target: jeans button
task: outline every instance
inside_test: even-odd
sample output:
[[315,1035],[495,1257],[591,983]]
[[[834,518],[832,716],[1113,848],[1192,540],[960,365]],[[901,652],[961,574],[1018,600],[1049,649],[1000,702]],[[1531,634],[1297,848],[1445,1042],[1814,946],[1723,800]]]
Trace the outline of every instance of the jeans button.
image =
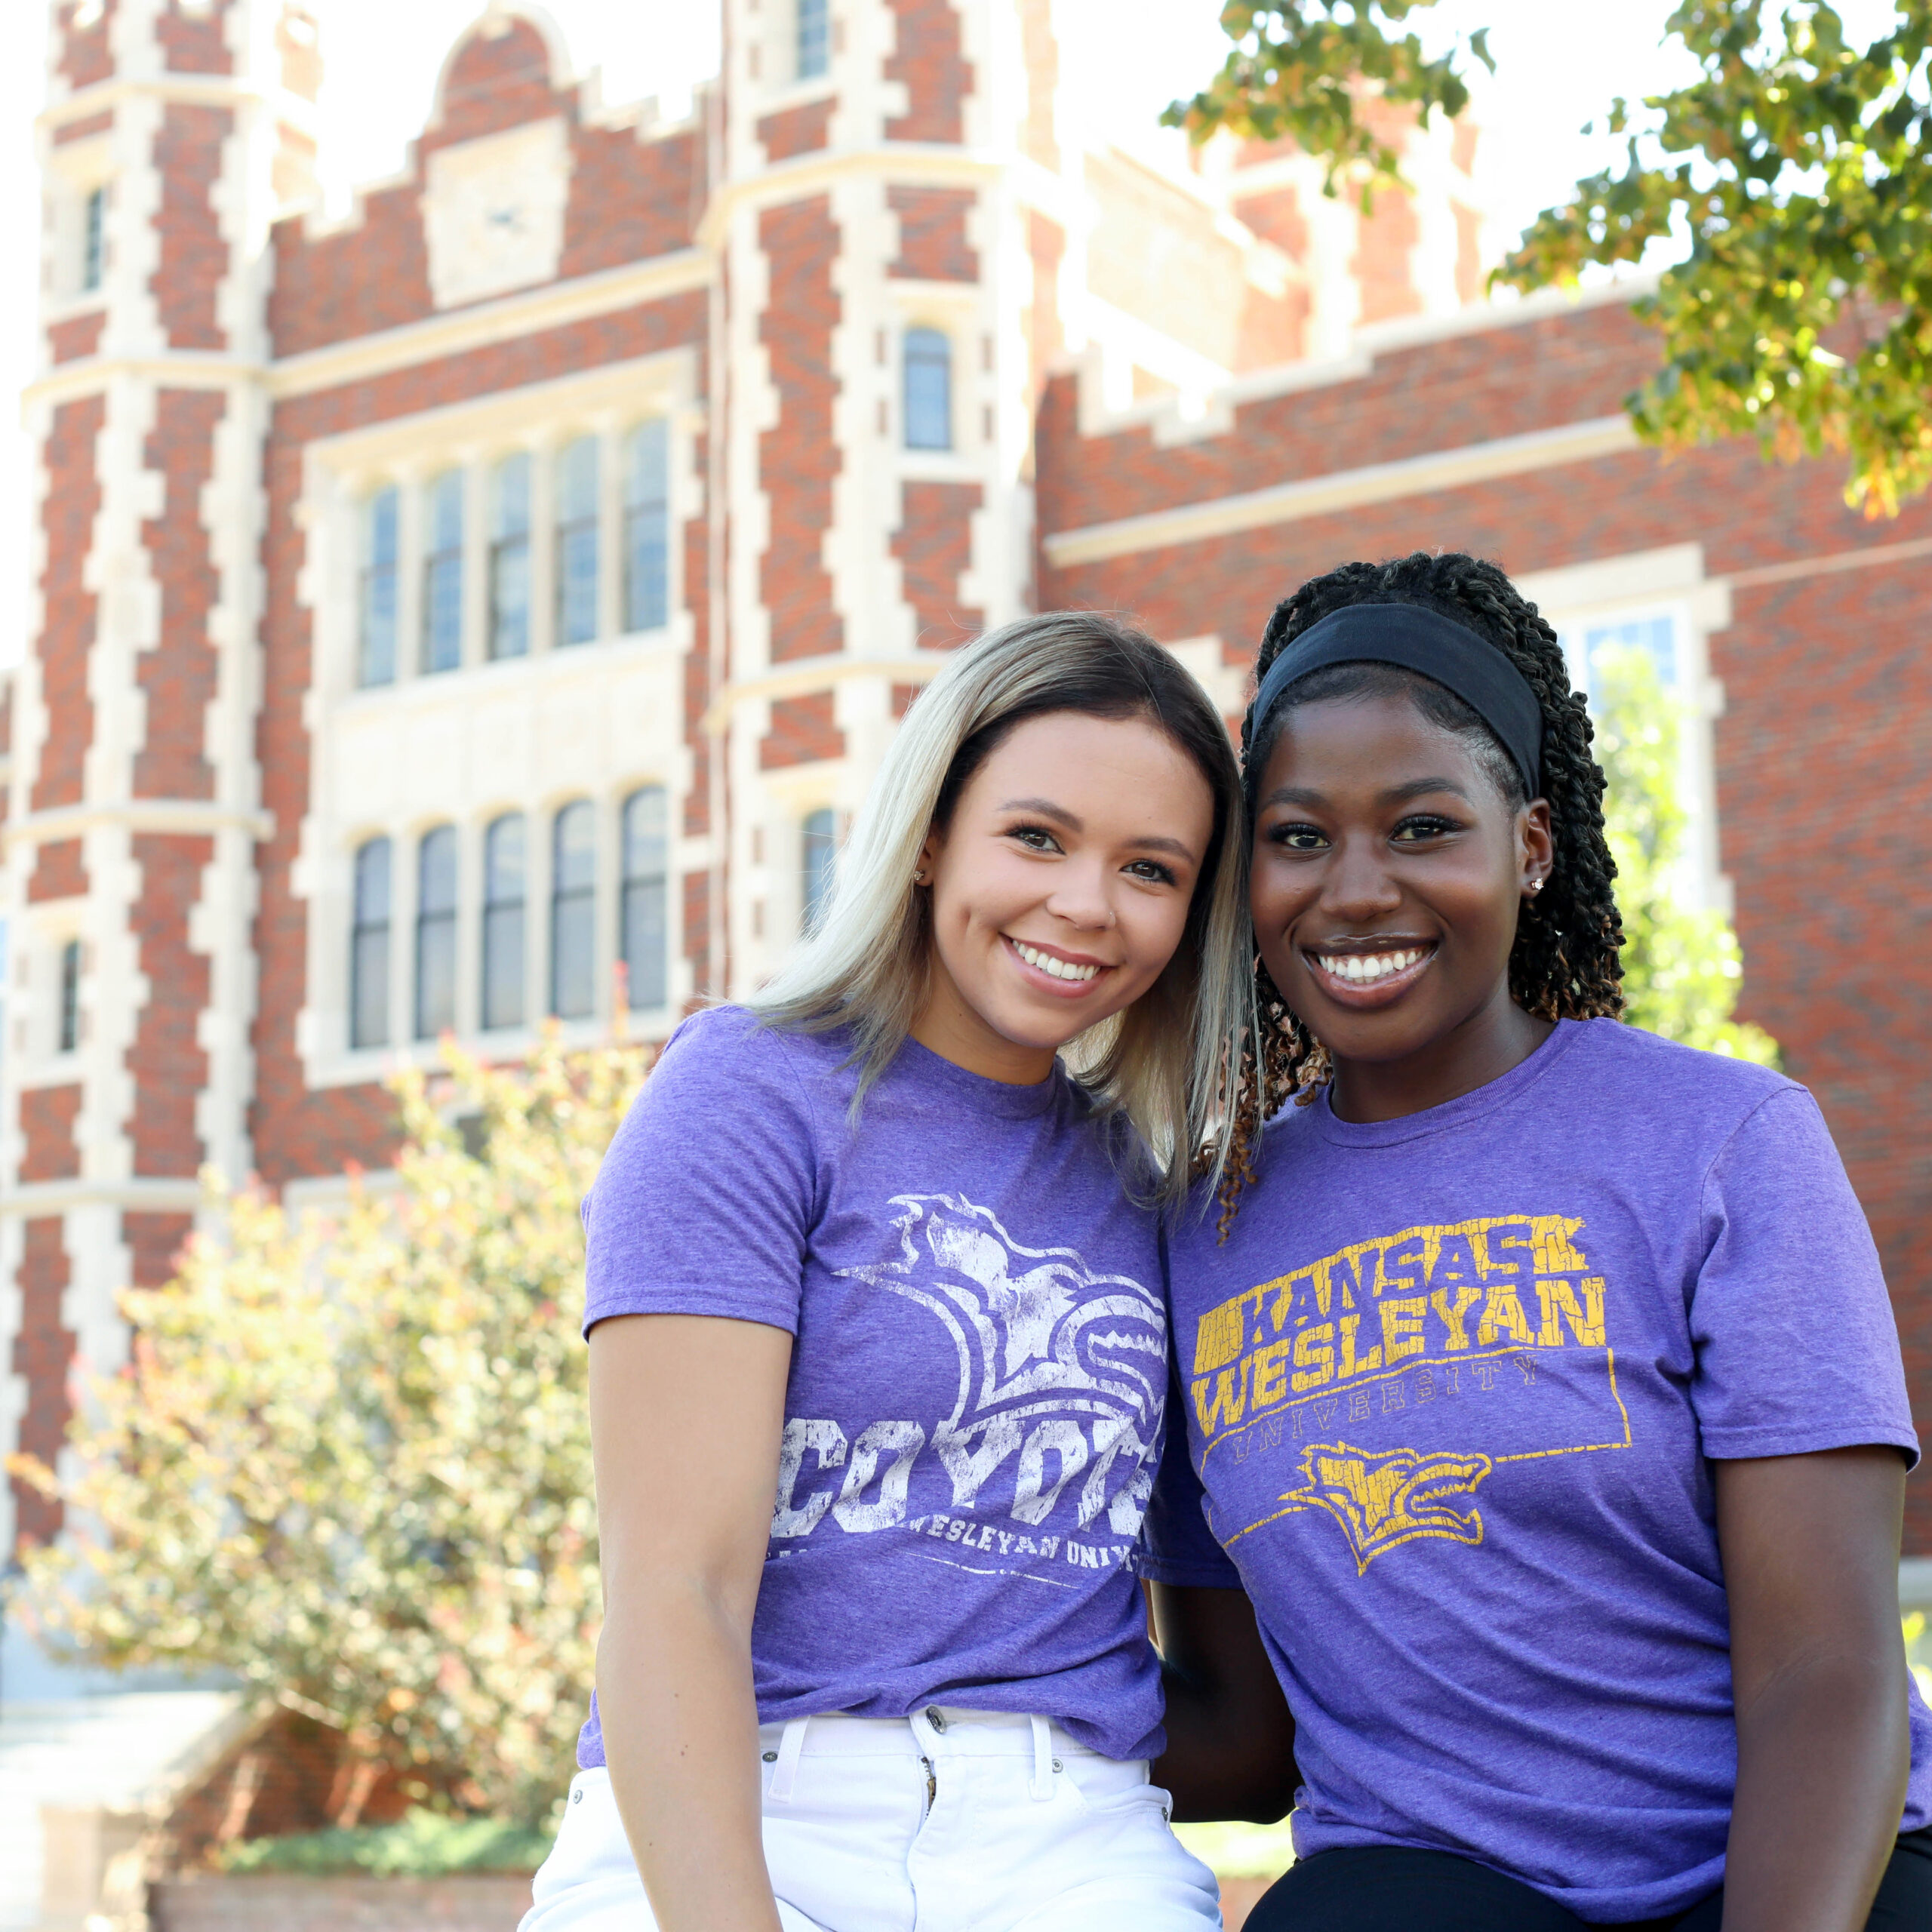
[[936,1705],[927,1707],[924,1714],[928,1721],[935,1731],[943,1734],[947,1727],[947,1721],[943,1712]]
[[571,1802],[574,1804],[581,1802],[584,1793],[582,1787],[574,1789],[571,1795]]

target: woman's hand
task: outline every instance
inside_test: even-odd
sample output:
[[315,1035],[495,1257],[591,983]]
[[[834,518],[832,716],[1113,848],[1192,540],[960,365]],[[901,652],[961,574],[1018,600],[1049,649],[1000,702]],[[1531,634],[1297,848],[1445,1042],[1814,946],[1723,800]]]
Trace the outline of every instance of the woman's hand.
[[1166,1751],[1152,1767],[1153,1780],[1174,1793],[1175,1819],[1183,1821],[1229,1819],[1272,1823],[1289,1810],[1297,1784],[1294,1721],[1260,1638],[1251,1604],[1241,1589],[1148,1585],[1166,1698]]
[[1907,1675],[1897,1592],[1905,1468],[1897,1449],[1873,1445],[1806,1455],[1715,1463],[1718,1531],[1729,1601],[1739,1770],[1727,1858],[1723,1932],[1861,1932],[1899,1829],[1909,1764]]
[[596,1661],[598,1706],[613,1791],[660,1932],[779,1932],[780,1922],[762,1854],[758,1730],[749,1639],[773,1506],[792,1339],[783,1329],[703,1315],[640,1315],[601,1321],[590,1333],[590,1403],[605,1615]]

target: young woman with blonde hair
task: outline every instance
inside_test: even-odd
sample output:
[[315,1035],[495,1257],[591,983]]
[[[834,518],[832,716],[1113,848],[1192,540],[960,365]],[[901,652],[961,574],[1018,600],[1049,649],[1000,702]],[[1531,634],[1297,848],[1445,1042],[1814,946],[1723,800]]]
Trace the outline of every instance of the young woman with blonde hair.
[[1131,1558],[1162,1432],[1167,1328],[1158,1246],[1159,1209],[1182,1195],[1244,983],[1241,795],[1223,723],[1187,673],[1152,640],[1112,617],[1069,612],[1023,620],[962,650],[912,707],[854,830],[822,922],[754,1000],[700,1014],[679,1029],[614,1144],[586,1208],[591,1390],[606,1607],[595,1699],[557,1847],[539,1876],[525,1932],[659,1926],[666,1932],[1175,1932],[1219,1924],[1213,1877],[1174,1840],[1147,1763],[1161,1749],[1161,1692]]

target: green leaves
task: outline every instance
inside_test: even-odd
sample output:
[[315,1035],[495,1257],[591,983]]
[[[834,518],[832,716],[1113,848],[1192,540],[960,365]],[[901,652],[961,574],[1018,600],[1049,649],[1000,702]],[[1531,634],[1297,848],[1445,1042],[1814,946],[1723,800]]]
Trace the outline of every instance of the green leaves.
[[208,1186],[212,1232],[196,1236],[169,1286],[123,1297],[134,1337],[128,1367],[97,1387],[91,1417],[72,1432],[76,1478],[35,1478],[66,1497],[79,1548],[38,1552],[29,1561],[38,1617],[48,1634],[97,1664],[221,1672],[332,1713],[365,1759],[421,1767],[432,1789],[527,1824],[543,1820],[565,1784],[590,1687],[600,1598],[583,1343],[579,1203],[644,1072],[645,1055],[620,1048],[570,1055],[548,1040],[521,1069],[500,1072],[453,1053],[434,1083],[408,1075],[397,1086],[406,1137],[392,1185],[362,1188],[332,1222],[294,1219],[266,1197]]
[[1862,51],[1847,45],[1838,14],[1821,0],[1800,0],[1774,14],[1764,0],[1711,0],[1678,7],[1669,23],[1704,69],[1695,85],[1645,100],[1656,125],[1647,143],[1632,138],[1623,165],[1580,183],[1571,201],[1540,216],[1495,279],[1520,289],[1574,284],[1585,265],[1638,262],[1651,242],[1688,234],[1690,254],[1635,309],[1662,334],[1666,365],[1657,377],[1626,401],[1640,435],[1661,447],[1682,448],[1746,435],[1780,460],[1837,451],[1848,458],[1846,501],[1871,516],[1896,515],[1900,502],[1932,484],[1932,163],[1927,88],[1932,0],[1900,0],[1894,30]]
[[[1235,0],[1222,11],[1221,25],[1235,45],[1218,75],[1190,101],[1174,103],[1161,117],[1165,125],[1185,128],[1197,144],[1223,127],[1243,137],[1265,142],[1287,138],[1327,162],[1326,191],[1334,194],[1338,177],[1360,181],[1364,207],[1377,187],[1400,186],[1399,156],[1389,137],[1409,117],[1389,109],[1409,108],[1425,118],[1432,106],[1453,117],[1466,107],[1469,94],[1453,54],[1429,60],[1416,34],[1389,32],[1433,0],[1276,0],[1276,5]],[[1468,51],[1490,68],[1485,30],[1471,36]]]

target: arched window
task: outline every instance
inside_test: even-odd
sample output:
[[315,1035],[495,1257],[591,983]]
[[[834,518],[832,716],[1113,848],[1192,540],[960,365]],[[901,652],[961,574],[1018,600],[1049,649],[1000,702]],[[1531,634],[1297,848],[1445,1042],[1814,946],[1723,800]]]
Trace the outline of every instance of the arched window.
[[521,814],[507,814],[494,820],[487,829],[485,844],[485,885],[481,939],[481,1024],[488,1030],[521,1025],[525,1013],[525,824]]
[[421,665],[426,673],[457,669],[463,652],[463,478],[461,472],[451,469],[435,478],[426,492],[426,541],[423,571]]
[[367,840],[355,854],[350,967],[349,1035],[352,1048],[369,1048],[388,1042],[391,908],[391,841],[384,836]]
[[905,447],[913,449],[949,450],[952,447],[950,345],[946,334],[932,328],[918,328],[907,330],[903,342],[903,413]]
[[365,509],[358,684],[365,687],[386,685],[394,681],[396,669],[399,531],[398,492],[393,486],[377,491],[368,500]]
[[595,828],[593,808],[587,800],[565,806],[556,815],[553,827],[551,922],[551,1013],[561,1018],[584,1017],[592,1013],[595,1002]]
[[556,482],[555,565],[558,644],[566,645],[592,641],[598,632],[598,455],[597,438],[583,435],[566,445],[558,458]]
[[623,866],[620,946],[627,973],[629,1004],[635,1008],[651,1009],[664,1006],[668,996],[668,959],[666,795],[663,787],[651,786],[634,792],[625,802],[623,816]]
[[424,834],[419,845],[416,934],[415,1032],[418,1038],[433,1038],[455,1025],[457,860],[455,828],[445,824]]
[[489,655],[493,660],[523,656],[530,648],[531,457],[521,451],[501,459],[492,474],[491,525]]
[[626,441],[625,455],[625,623],[628,632],[656,629],[666,623],[668,610],[668,440],[666,422],[660,418],[637,426]]
[[797,0],[795,77],[801,81],[823,75],[828,72],[830,48],[829,0]]
[[816,931],[830,893],[836,854],[835,814],[830,809],[821,809],[808,814],[802,823],[801,835],[801,928],[807,934]]

